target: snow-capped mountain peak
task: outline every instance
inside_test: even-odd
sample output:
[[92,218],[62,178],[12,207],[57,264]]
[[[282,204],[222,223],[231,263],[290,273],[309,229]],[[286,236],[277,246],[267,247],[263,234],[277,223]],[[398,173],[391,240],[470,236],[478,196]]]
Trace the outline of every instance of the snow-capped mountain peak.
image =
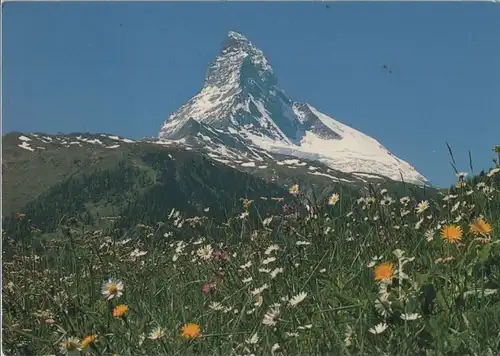
[[[244,36],[231,30],[222,43],[220,53],[210,64],[201,91],[169,117],[160,129],[159,140],[181,140],[194,145],[200,137],[213,134],[218,135],[224,134],[224,140],[219,136],[217,146],[224,145],[235,149],[234,143],[238,142],[238,150],[249,151],[245,148],[255,147],[271,153],[288,155],[322,162],[334,169],[349,173],[376,174],[400,181],[402,176],[405,181],[420,184],[427,183],[426,179],[409,164],[395,156],[374,139],[322,113],[309,104],[295,103],[279,86],[277,77],[265,55]],[[206,138],[201,145],[206,148],[207,142]]]
[[[272,68],[263,53],[244,36],[231,30],[226,39],[222,42],[220,54],[210,63],[206,75],[204,85],[200,92],[191,99],[176,112],[170,116],[161,129],[160,137],[167,138],[178,138],[178,133],[190,118],[219,128],[230,127],[236,128],[247,125],[261,126],[265,134],[288,141],[287,136],[276,127],[268,116],[281,108],[283,102],[290,106],[292,102],[279,87]],[[266,101],[274,100],[272,105],[266,105]],[[281,125],[285,127],[294,124],[292,119],[289,124]]]

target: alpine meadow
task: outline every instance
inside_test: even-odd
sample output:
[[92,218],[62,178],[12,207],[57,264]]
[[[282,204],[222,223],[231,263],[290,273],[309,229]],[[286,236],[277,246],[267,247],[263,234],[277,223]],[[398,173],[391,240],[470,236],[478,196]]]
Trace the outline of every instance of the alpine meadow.
[[242,33],[227,30],[217,56],[209,63],[203,83],[195,95],[166,118],[152,137],[128,138],[113,132],[77,132],[55,133],[21,130],[8,132],[2,136],[2,355],[239,356],[373,355],[402,356],[498,356],[500,346],[500,145],[491,148],[491,168],[475,171],[470,155],[470,172],[464,172],[449,144],[450,176],[457,176],[449,187],[439,187],[373,137],[347,125],[309,103],[296,101],[282,89],[276,73],[263,52]]

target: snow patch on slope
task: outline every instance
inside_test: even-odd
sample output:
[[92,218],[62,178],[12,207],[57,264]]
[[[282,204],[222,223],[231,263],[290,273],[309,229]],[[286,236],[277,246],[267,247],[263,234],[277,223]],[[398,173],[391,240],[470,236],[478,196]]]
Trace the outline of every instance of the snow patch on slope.
[[18,147],[22,148],[29,151],[35,151],[35,149],[30,146],[26,141],[22,141],[22,143],[17,145],[19,146]]
[[[121,138],[117,136],[111,135],[110,136],[106,136],[109,138],[116,141],[121,141],[127,143],[135,143],[136,141],[125,138]],[[101,135],[104,136],[106,135]]]
[[405,181],[420,184],[426,182],[425,178],[406,162],[395,157],[376,140],[362,133],[339,122],[309,106],[311,110],[323,124],[341,135],[343,139],[337,140],[325,140],[307,130],[298,145],[283,142],[266,137],[258,136],[248,131],[244,133],[253,143],[271,152],[288,155],[300,158],[319,161],[334,169],[349,173],[361,172],[381,175],[399,181],[402,175]]
[[245,162],[240,164],[242,165],[240,166],[245,167],[253,167],[257,166],[255,164],[255,162]]

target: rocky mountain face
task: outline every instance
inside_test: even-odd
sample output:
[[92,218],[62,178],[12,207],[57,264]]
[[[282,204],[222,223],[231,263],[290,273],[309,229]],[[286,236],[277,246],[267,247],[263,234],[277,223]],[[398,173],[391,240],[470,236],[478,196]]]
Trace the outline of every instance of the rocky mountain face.
[[232,165],[255,164],[262,165],[267,162],[278,160],[277,156],[288,156],[321,163],[334,170],[352,174],[360,180],[383,177],[424,186],[429,182],[409,164],[395,156],[374,139],[344,124],[321,112],[308,103],[296,103],[280,88],[276,74],[261,50],[256,47],[244,35],[231,31],[221,45],[221,53],[209,64],[203,89],[169,117],[160,129],[158,141],[167,144],[179,144],[203,151],[215,159]]

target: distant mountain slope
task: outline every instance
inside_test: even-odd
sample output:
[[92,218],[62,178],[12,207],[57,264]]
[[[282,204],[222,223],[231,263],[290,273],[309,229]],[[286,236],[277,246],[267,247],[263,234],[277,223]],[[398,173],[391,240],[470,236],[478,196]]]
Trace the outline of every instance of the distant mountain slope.
[[337,171],[356,174],[360,177],[366,174],[385,177],[397,181],[403,180],[418,185],[428,184],[427,180],[408,163],[398,158],[374,139],[324,114],[309,104],[302,104],[292,101],[278,83],[276,75],[263,53],[241,34],[231,31],[222,43],[221,52],[209,66],[202,90],[169,117],[160,129],[159,139],[168,142],[173,142],[199,148],[223,161],[245,158],[259,161],[266,157],[271,157],[275,154],[289,155],[297,158],[318,161]]
[[98,225],[103,218],[121,216],[116,226],[129,227],[139,222],[161,221],[173,208],[189,216],[203,215],[221,222],[242,212],[240,198],[247,198],[255,201],[254,206],[264,213],[281,213],[281,207],[275,200],[261,198],[278,197],[291,198],[287,188],[298,182],[301,191],[313,199],[325,199],[334,191],[343,191],[353,196],[368,194],[369,183],[406,193],[413,189],[415,194],[430,194],[426,190],[410,185],[405,185],[377,176],[363,178],[333,170],[320,163],[277,155],[257,163],[248,161],[219,162],[218,158],[204,154],[183,145],[145,140],[131,140],[108,134],[79,133],[50,135],[38,133],[26,134],[14,132],[2,138],[3,154],[3,213],[5,218],[19,212],[27,215],[34,225],[46,231],[52,231],[63,217],[79,216],[90,225]]
[[35,226],[51,231],[63,216],[82,216],[90,222],[104,216],[123,216],[131,225],[140,221],[159,221],[173,208],[190,215],[204,215],[221,220],[241,212],[241,197],[247,197],[263,204],[260,196],[286,196],[285,188],[213,161],[197,153],[140,142],[120,141],[107,135],[78,134],[54,136],[12,133],[3,137],[3,207],[4,215],[21,212],[29,216]]

